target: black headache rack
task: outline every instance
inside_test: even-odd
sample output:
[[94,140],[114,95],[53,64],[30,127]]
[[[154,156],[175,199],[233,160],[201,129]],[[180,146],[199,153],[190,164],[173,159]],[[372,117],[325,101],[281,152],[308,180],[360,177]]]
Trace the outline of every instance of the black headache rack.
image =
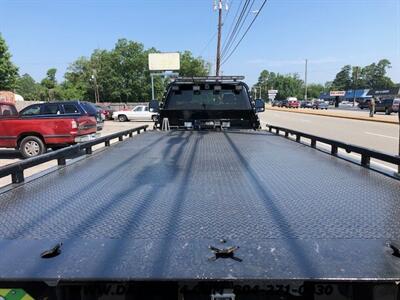
[[[399,181],[392,178],[264,131],[194,131],[146,132],[65,167],[26,183],[13,186],[0,194],[0,294],[6,289],[19,293],[22,289],[36,299],[114,299],[196,299],[395,299],[399,296],[400,266],[400,193]],[[136,129],[111,136],[117,138],[134,133]],[[64,149],[54,159],[62,159]],[[15,165],[6,172],[18,171]],[[29,165],[43,162],[38,158]],[[106,143],[109,138],[98,142]]]
[[179,83],[187,83],[206,82],[216,83],[225,82],[238,82],[243,80],[246,78],[243,76],[192,76],[188,77],[178,77],[172,82]]
[[[220,130],[233,129],[260,129],[260,123],[255,105],[251,100],[248,86],[243,82],[244,76],[202,76],[198,77],[179,77],[168,86],[163,106],[160,110],[159,118],[156,127],[163,128],[163,124],[167,119],[170,128],[191,130],[214,129]],[[185,92],[192,91],[193,95],[179,96],[184,91]],[[214,100],[210,102],[210,91],[214,94]],[[179,105],[172,103],[179,97]],[[200,97],[204,97],[205,102],[199,100]],[[261,111],[264,111],[264,104]],[[228,89],[231,93],[227,92]]]

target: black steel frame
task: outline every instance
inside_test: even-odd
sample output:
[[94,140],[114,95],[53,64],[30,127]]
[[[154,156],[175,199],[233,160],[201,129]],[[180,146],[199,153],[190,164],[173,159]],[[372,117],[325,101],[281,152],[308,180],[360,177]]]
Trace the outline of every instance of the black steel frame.
[[47,153],[42,155],[17,162],[0,168],[0,178],[12,175],[12,183],[16,184],[24,182],[24,170],[56,159],[59,166],[66,166],[66,159],[78,156],[89,155],[93,153],[92,147],[99,144],[104,143],[105,147],[109,147],[111,140],[118,139],[119,141],[123,141],[124,136],[132,137],[134,133],[140,134],[142,130],[145,132],[149,125],[142,125],[144,126],[137,127],[95,139],[91,141],[81,143],[58,150]]
[[399,166],[400,166],[400,156],[385,153],[362,147],[326,138],[321,137],[306,133],[294,130],[276,126],[267,124],[266,126],[269,132],[274,131],[276,135],[280,135],[280,132],[283,132],[285,137],[289,139],[289,134],[295,136],[295,141],[300,143],[302,137],[311,141],[310,146],[313,148],[317,148],[316,142],[318,142],[332,146],[331,148],[330,154],[334,156],[338,156],[338,148],[344,149],[348,153],[354,152],[361,155],[361,160],[360,162],[361,166],[369,168],[370,166],[370,159],[372,158]]

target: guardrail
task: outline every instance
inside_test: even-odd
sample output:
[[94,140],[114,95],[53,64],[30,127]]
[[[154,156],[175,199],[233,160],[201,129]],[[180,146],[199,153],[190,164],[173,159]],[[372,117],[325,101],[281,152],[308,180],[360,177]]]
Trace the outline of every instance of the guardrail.
[[142,130],[145,132],[149,125],[142,125],[144,126],[137,127],[98,138],[94,140],[67,147],[59,150],[50,152],[45,154],[8,165],[0,168],[0,178],[12,175],[12,183],[20,183],[24,182],[24,170],[56,159],[60,167],[66,165],[66,159],[76,156],[88,155],[92,154],[92,147],[99,144],[104,143],[106,148],[110,146],[110,141],[117,138],[119,141],[123,141],[123,137],[126,136],[132,137],[135,132],[139,135]]
[[301,143],[301,138],[305,138],[311,141],[310,145],[312,148],[316,148],[316,143],[319,142],[325,144],[330,145],[331,149],[330,154],[336,156],[338,155],[338,149],[344,149],[348,153],[354,152],[361,155],[361,159],[360,164],[365,167],[370,167],[370,162],[371,158],[373,158],[385,162],[397,165],[400,174],[400,156],[385,153],[342,142],[305,133],[294,130],[267,124],[266,126],[270,133],[274,130],[276,135],[280,135],[280,132],[283,132],[285,137],[288,138],[289,134],[295,136],[295,141]]

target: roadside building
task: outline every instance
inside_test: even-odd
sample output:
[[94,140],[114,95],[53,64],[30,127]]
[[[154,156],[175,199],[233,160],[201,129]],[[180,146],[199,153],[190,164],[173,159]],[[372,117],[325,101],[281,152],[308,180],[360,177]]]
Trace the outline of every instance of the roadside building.
[[356,102],[360,103],[364,102],[372,97],[373,96],[368,95],[369,89],[358,89],[354,90],[350,90],[346,91],[344,98],[345,101],[352,101],[355,99]]
[[[334,104],[332,103],[334,102],[336,98],[335,96],[331,96],[331,93],[329,92],[322,92],[319,97],[320,99],[325,101],[329,101],[330,104]],[[339,97],[339,101],[343,101],[344,97]]]
[[384,99],[392,99],[400,97],[400,88],[398,87],[394,88],[386,89],[373,89],[368,92],[368,96],[370,97],[374,96],[380,98],[381,100]]
[[340,102],[344,101],[348,101],[352,102],[355,97],[355,101],[359,103],[363,103],[364,102],[372,97],[369,93],[370,89],[358,89],[354,90],[349,90],[345,91],[344,95],[340,96],[333,96],[331,92],[324,92],[320,94],[320,99],[333,103],[336,99],[338,97]]

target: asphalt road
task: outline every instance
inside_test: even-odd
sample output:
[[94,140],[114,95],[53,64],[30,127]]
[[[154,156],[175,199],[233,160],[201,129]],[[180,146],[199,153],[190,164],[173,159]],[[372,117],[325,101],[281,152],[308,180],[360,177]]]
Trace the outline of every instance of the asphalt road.
[[392,154],[398,154],[399,134],[399,126],[396,124],[390,124],[374,122],[346,119],[327,117],[303,114],[298,114],[289,112],[271,111],[266,111],[259,115],[263,124],[269,123],[269,124],[288,128],[312,134],[345,142],[373,149]]

